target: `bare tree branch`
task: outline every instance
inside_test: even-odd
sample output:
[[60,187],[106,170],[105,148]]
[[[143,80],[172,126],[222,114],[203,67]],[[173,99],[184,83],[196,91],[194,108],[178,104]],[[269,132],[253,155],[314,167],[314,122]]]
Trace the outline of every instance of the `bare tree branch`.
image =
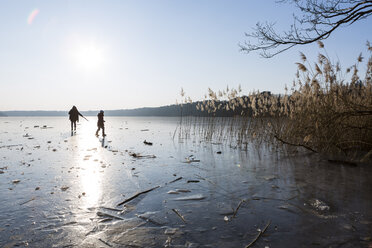
[[[287,31],[279,33],[274,29],[276,23],[257,23],[252,33],[244,33],[248,39],[243,44],[239,44],[241,51],[249,53],[253,51],[258,51],[261,56],[265,58],[270,58],[291,48],[297,45],[303,45],[326,39],[337,29],[349,25],[366,18],[372,15],[372,0],[280,0],[276,2],[293,4],[301,11],[302,16],[294,15],[293,19],[293,23]],[[252,43],[253,39],[257,42]]]

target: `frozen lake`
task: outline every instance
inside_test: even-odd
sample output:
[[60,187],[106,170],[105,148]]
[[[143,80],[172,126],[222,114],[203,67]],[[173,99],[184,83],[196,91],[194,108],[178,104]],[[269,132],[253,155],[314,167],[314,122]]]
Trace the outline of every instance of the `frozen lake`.
[[[163,117],[105,117],[107,138],[96,138],[96,117],[89,117],[89,122],[81,119],[76,134],[71,135],[68,117],[2,117],[0,124],[0,247],[26,246],[31,247],[244,247],[254,241],[253,247],[372,247],[372,165],[354,166],[330,163],[315,155],[294,154],[290,155],[270,149],[264,144],[258,147],[249,146],[248,150],[234,149],[227,145],[172,139],[179,119]],[[154,143],[150,145],[143,144],[144,140]]]

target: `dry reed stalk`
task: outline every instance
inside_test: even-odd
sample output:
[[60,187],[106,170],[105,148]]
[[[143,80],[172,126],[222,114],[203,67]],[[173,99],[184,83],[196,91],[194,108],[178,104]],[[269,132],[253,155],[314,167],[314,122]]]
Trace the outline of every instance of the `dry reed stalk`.
[[[200,120],[194,119],[187,122],[190,127],[183,130],[183,136],[190,137],[190,133],[200,134],[205,141],[228,141],[238,146],[257,140],[269,140],[273,138],[282,143],[303,147],[310,150],[327,154],[335,154],[342,153],[347,154],[351,151],[365,153],[372,151],[372,55],[366,63],[366,73],[364,79],[360,78],[358,66],[365,60],[361,53],[357,58],[356,64],[346,70],[352,69],[352,74],[348,76],[343,74],[339,63],[332,64],[329,58],[322,54],[318,54],[318,63],[314,63],[314,70],[310,65],[305,55],[301,53],[300,55],[303,62],[307,62],[309,67],[297,62],[298,70],[297,77],[290,90],[283,95],[274,95],[267,92],[254,91],[246,96],[241,95],[241,86],[237,89],[227,87],[224,91],[215,92],[209,88],[208,93],[202,103],[198,103],[197,108],[201,113],[208,113],[209,117]],[[216,113],[237,113],[240,117],[222,119],[219,117],[215,117]],[[367,43],[368,51],[372,52],[371,45]],[[324,49],[324,44],[319,41],[319,47]],[[201,125],[194,125],[197,121]]]

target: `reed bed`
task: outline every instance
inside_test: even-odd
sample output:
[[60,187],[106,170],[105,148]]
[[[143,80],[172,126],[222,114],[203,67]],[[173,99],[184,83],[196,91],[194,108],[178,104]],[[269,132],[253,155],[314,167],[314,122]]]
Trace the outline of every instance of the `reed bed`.
[[[339,62],[333,63],[328,56],[323,43],[319,42],[320,52],[317,60],[312,66],[304,54],[300,54],[301,62],[297,63],[298,69],[297,74],[290,89],[285,88],[285,94],[275,95],[268,92],[252,92],[244,96],[240,86],[236,89],[227,89],[215,92],[210,88],[202,101],[195,103],[197,111],[208,114],[208,117],[184,117],[182,126],[179,130],[179,138],[189,138],[199,136],[203,141],[218,142],[229,142],[238,146],[245,146],[255,140],[260,142],[264,140],[306,149],[314,152],[329,155],[342,155],[352,159],[371,160],[372,152],[372,48],[368,41],[367,48],[370,57],[366,61],[360,53],[355,64],[343,70]],[[233,113],[233,118],[218,117],[223,113]],[[360,66],[365,66],[365,75],[361,78],[359,70]],[[190,98],[185,98],[183,103],[188,105],[192,102]]]

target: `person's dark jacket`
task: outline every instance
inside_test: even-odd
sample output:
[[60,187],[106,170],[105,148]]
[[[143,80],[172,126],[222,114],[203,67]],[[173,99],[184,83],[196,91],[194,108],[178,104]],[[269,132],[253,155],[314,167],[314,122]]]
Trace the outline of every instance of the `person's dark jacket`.
[[98,117],[98,121],[97,125],[100,127],[103,127],[104,125],[104,121],[103,117],[104,119],[104,114],[102,113],[100,113],[96,116]]
[[83,117],[83,115],[78,111],[76,107],[74,109],[74,107],[69,111],[68,115],[69,113],[69,117],[70,121],[74,122],[78,121],[76,122],[79,122],[79,115]]

